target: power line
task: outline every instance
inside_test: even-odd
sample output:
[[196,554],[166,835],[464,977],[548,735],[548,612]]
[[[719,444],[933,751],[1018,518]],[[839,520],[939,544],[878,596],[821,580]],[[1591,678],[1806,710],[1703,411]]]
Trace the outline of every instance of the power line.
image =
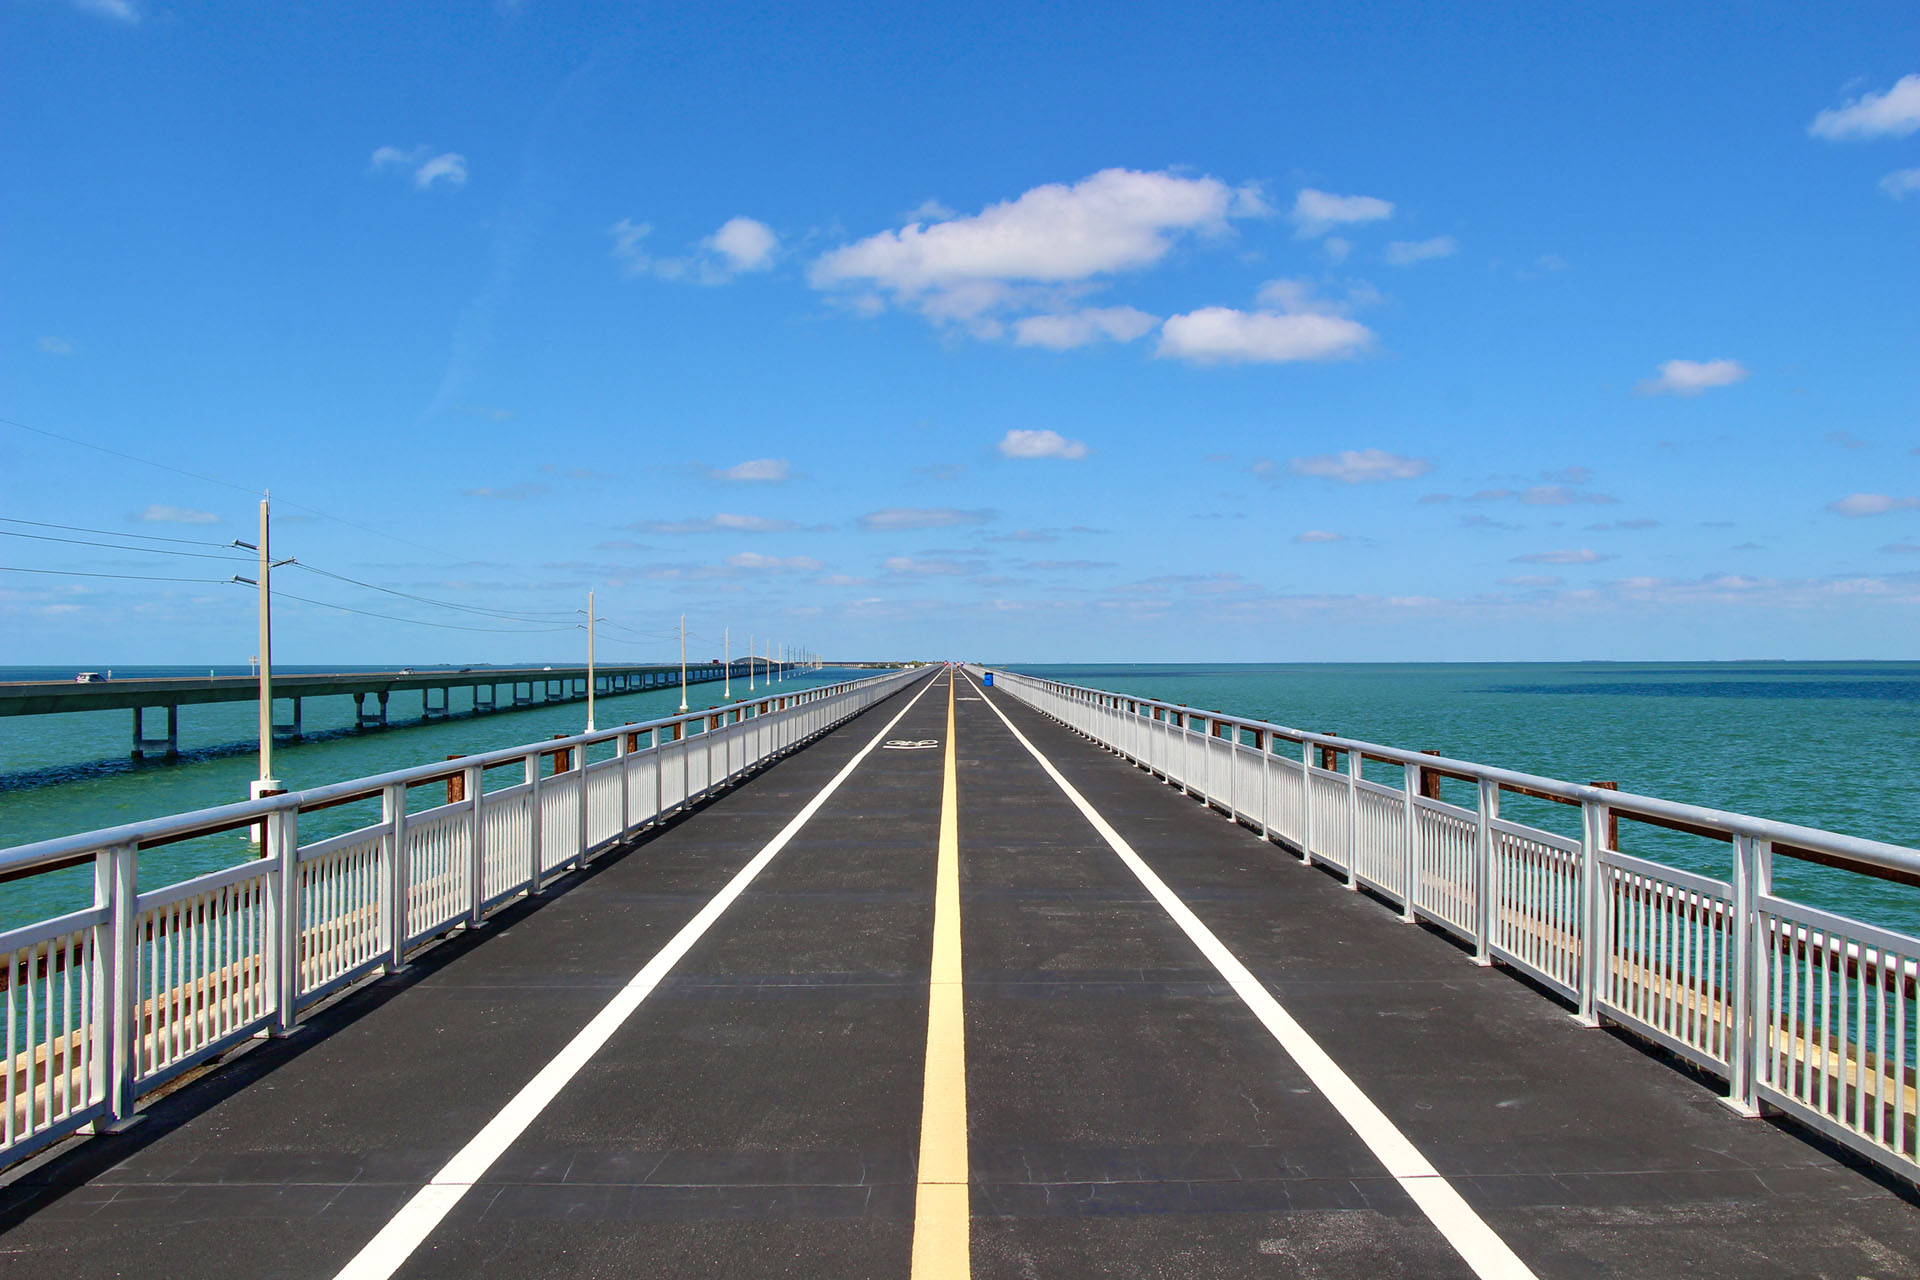
[[320,568],[296,559],[294,566],[331,579],[406,599],[459,611],[503,618],[509,620],[540,621],[553,621],[572,616],[572,611],[523,611],[498,609],[482,606],[475,606],[440,600],[370,583]]
[[90,546],[122,551],[183,557],[212,559],[238,562],[246,558],[229,555],[220,555],[204,552],[177,551],[164,548],[132,546],[9,530],[0,530],[0,536],[30,539],[74,545]]
[[523,629],[476,627],[414,619],[359,609],[331,602],[317,600],[273,589],[271,594],[275,597],[374,618],[421,626],[464,631],[530,635],[560,632],[579,629],[578,624]]
[[123,574],[27,568],[10,566],[0,566],[0,571],[44,575],[147,581],[202,583],[225,586],[230,580],[222,579]]
[[234,483],[151,460],[10,419],[0,419],[0,425],[9,426],[106,454],[259,497],[260,491]]
[[0,516],[0,521],[37,527],[98,534],[105,536],[213,547],[228,547],[229,543],[198,539],[185,539],[125,532],[105,530]]

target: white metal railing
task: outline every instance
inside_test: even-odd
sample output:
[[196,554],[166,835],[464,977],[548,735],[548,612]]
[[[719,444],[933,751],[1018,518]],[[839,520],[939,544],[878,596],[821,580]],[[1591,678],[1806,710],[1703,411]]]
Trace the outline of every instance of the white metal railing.
[[[0,932],[0,978],[6,1005],[4,1058],[0,1058],[0,1167],[81,1128],[130,1116],[140,1096],[258,1033],[290,1031],[303,1009],[367,975],[401,967],[412,950],[616,846],[658,819],[866,709],[920,674],[905,670],[385,774],[1,850],[0,877],[91,864],[94,903],[83,910]],[[258,859],[141,892],[137,874],[141,849],[247,828],[265,829]],[[301,844],[301,813],[374,798],[382,805],[378,823]],[[409,813],[408,789],[445,785],[447,802]],[[522,781],[487,792],[484,774],[495,767],[518,768]],[[587,748],[609,744],[615,754],[588,764]]]
[[[1752,1116],[1766,1103],[1920,1183],[1920,1094],[1915,1091],[1920,1042],[1920,939],[1779,897],[1772,890],[1776,853],[1913,885],[1920,884],[1920,850],[1151,700],[993,670],[997,687],[1281,843],[1399,907],[1404,919],[1428,921],[1468,943],[1478,963],[1505,963],[1572,1001],[1582,1022],[1611,1021],[1727,1080],[1730,1106]],[[1717,879],[1621,852],[1613,829],[1620,817],[1731,843],[1730,879]],[[1503,792],[1579,807],[1581,835],[1574,839],[1500,816]],[[1478,797],[1471,809],[1438,798],[1442,778],[1472,784]],[[1401,768],[1399,788],[1360,776],[1365,760]]]

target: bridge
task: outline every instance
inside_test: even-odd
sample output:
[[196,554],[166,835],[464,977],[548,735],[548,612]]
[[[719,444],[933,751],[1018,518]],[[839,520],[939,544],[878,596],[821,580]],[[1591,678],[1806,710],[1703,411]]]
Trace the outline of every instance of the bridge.
[[[1920,1111],[1914,1093],[1916,939],[1792,902],[1771,883],[1775,846],[1891,873],[1920,869],[1914,850],[995,671],[905,671],[1,852],[0,872],[92,859],[93,905],[0,935],[9,1007],[0,1256],[22,1275],[413,1277],[495,1275],[1098,1276],[1909,1276],[1920,1273]],[[168,886],[139,873],[142,854],[246,824],[266,829],[265,856]],[[1635,857],[1617,847],[1636,821],[1724,834],[1732,873],[1724,880]],[[1574,838],[1501,817],[1501,796],[1557,800],[1580,820]],[[379,821],[321,835],[323,817],[372,796]]]
[[[442,668],[272,675],[275,703],[289,706],[290,720],[274,722],[275,737],[290,740],[302,736],[302,700],[322,696],[353,696],[356,723],[360,728],[387,727],[392,694],[419,692],[422,720],[451,715],[451,689],[471,689],[473,713],[585,699],[590,681],[597,696],[609,696],[680,684],[683,668],[673,665],[572,666]],[[138,760],[151,751],[169,757],[178,755],[180,706],[258,700],[259,686],[256,676],[122,678],[88,682],[60,681],[0,682],[0,716],[131,709],[132,713],[132,756]],[[686,666],[684,679],[690,684],[749,676],[747,658],[731,663],[705,662]],[[755,657],[752,669],[778,680],[793,666]],[[148,736],[145,717],[149,710],[164,711],[164,736]]]

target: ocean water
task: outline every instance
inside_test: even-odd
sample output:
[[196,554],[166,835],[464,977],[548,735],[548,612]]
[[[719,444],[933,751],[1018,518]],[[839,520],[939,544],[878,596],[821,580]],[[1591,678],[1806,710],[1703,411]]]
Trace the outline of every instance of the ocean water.
[[[181,707],[179,724],[181,759],[131,761],[131,710],[0,718],[0,848],[247,799],[248,783],[258,776],[257,703],[237,702]],[[421,695],[410,691],[392,695],[387,730],[356,730],[351,697],[307,698],[302,705],[304,740],[274,746],[274,772],[285,787],[296,790],[583,731],[585,700],[472,715],[470,691],[455,689],[449,718],[421,723]],[[81,868],[0,883],[0,930],[79,907],[91,900],[91,872]],[[139,884],[147,888],[229,866],[254,854],[243,833],[202,838],[142,853]],[[668,716],[679,710],[678,686],[595,699],[599,727]],[[302,816],[303,841],[377,821],[375,801]],[[795,673],[774,688],[787,691],[859,677],[869,672],[825,670]],[[720,681],[688,685],[689,709],[707,709],[724,702],[724,684]],[[71,679],[72,669],[0,668],[0,680]],[[115,668],[116,678],[204,674],[209,668]],[[435,804],[435,788],[420,788],[410,796],[410,809]],[[487,790],[514,784],[512,769],[489,772]],[[149,710],[148,735],[162,735],[164,712]],[[284,668],[286,674],[369,668]],[[594,761],[612,755],[611,742],[588,753]],[[746,680],[732,683],[736,700],[747,697]],[[247,669],[213,668],[219,675],[247,674]]]
[[[1725,663],[1120,665],[1009,665],[1012,670],[1115,692],[1130,693],[1408,749],[1424,750],[1575,782],[1616,781],[1622,789],[1911,846],[1920,846],[1920,662],[1729,662]],[[1775,889],[1791,898],[1920,935],[1920,890],[1783,858],[1775,860]],[[1620,840],[1627,851],[1724,878],[1732,863],[1729,845],[1625,822]],[[1502,813],[1519,821],[1577,836],[1575,809],[1509,796]]]

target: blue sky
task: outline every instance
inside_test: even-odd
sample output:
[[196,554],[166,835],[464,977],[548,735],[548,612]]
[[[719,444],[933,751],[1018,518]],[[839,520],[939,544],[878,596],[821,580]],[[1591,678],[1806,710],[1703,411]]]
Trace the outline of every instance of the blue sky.
[[216,544],[252,536],[255,490],[275,492],[275,551],[320,571],[279,571],[282,601],[275,656],[286,663],[471,661],[574,656],[573,612],[596,590],[607,658],[661,656],[683,610],[697,651],[773,636],[833,654],[1044,660],[1401,660],[1915,656],[1920,548],[1920,14],[1908,4],[1553,7],[1531,5],[899,6],[157,4],[140,0],[6,0],[0,200],[0,418],[0,565],[0,605],[1,663],[245,662],[253,605]]

